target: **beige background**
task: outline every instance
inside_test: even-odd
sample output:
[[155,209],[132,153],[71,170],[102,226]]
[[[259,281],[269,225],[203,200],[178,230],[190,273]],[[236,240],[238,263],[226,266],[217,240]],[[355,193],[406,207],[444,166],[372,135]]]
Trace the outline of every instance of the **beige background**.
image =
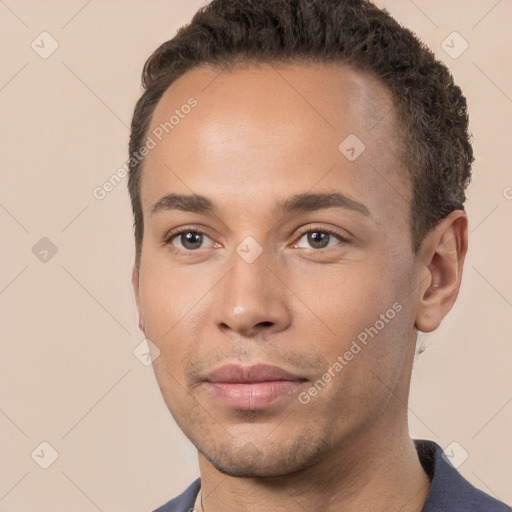
[[[198,474],[195,450],[176,427],[161,398],[151,367],[144,366],[132,352],[144,338],[138,330],[129,274],[133,260],[132,221],[125,180],[100,201],[93,197],[93,189],[103,184],[126,160],[130,117],[139,92],[140,72],[147,56],[192,16],[202,0],[132,1],[0,1],[2,64],[0,74],[2,187],[0,193],[0,219],[3,243],[0,291],[2,318],[0,421],[1,442],[0,509],[4,512],[150,511],[184,489]],[[432,439],[451,450],[458,461],[469,454],[458,470],[475,485],[507,502],[512,503],[511,472],[512,385],[510,380],[512,289],[510,274],[512,190],[510,163],[512,76],[510,63],[512,0],[464,1],[389,0],[378,2],[414,31],[447,63],[468,98],[477,159],[468,205],[470,224],[470,249],[459,301],[438,332],[420,336],[410,404],[411,436]],[[467,50],[454,60],[440,45],[455,30],[470,44]],[[58,49],[45,60],[31,48],[32,40],[39,53],[51,49],[50,36],[38,36],[45,30],[58,42]],[[34,254],[31,249],[45,236],[58,248],[43,261],[44,240]],[[58,452],[58,459],[45,470],[37,464],[50,460],[50,449],[38,446],[45,440]],[[448,41],[457,51],[462,40]]]

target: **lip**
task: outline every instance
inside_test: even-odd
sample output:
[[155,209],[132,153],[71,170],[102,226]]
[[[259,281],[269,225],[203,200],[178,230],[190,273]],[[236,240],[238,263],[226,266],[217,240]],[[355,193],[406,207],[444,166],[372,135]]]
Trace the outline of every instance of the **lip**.
[[207,375],[205,384],[212,395],[225,405],[232,408],[248,410],[262,409],[282,398],[295,392],[307,379],[301,377],[276,366],[263,364],[249,366],[225,365],[215,370]]

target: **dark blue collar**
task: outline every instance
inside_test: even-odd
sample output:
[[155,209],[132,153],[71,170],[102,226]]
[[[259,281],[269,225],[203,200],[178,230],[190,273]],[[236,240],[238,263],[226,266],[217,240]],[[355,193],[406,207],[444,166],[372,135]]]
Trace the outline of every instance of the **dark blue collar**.
[[434,442],[425,440],[414,440],[420,461],[425,471],[430,477],[432,481],[430,490],[422,512],[509,512],[512,510],[508,506],[476,488],[460,475],[456,469],[444,458],[442,448]]

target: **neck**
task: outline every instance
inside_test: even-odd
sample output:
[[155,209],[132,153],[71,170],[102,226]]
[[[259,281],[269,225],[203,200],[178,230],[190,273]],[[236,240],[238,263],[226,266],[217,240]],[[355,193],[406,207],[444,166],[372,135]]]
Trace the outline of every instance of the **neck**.
[[398,425],[390,426],[388,415],[384,415],[371,428],[354,438],[346,441],[318,464],[290,475],[271,478],[237,478],[222,474],[201,455],[199,456],[204,512],[227,512],[243,510],[250,512],[270,511],[313,510],[356,512],[368,510],[375,512],[398,510],[402,512],[421,512],[431,484],[421,465],[413,441],[409,438],[406,419],[397,433]]

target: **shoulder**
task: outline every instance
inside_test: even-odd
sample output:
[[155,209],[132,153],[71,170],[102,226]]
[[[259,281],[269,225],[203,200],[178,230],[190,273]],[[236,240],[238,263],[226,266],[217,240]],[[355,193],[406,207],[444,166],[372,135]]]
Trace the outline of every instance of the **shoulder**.
[[191,512],[194,508],[194,503],[199,492],[200,488],[200,480],[199,478],[193,482],[183,493],[169,501],[152,512]]
[[419,458],[426,472],[430,474],[432,481],[431,488],[422,512],[511,512],[511,508],[504,503],[494,498],[473,486],[454,468],[440,446],[433,441],[415,440]]

